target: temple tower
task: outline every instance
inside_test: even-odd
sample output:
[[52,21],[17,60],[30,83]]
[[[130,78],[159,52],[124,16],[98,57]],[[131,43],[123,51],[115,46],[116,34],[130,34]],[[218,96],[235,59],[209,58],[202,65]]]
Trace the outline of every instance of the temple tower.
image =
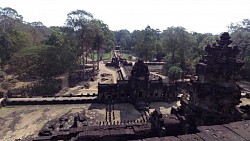
[[214,46],[208,45],[205,47],[206,55],[204,55],[196,66],[196,74],[199,79],[191,81],[190,97],[181,100],[181,106],[177,108],[179,109],[173,110],[180,117],[185,117],[181,119],[183,120],[192,126],[222,124],[231,122],[236,121],[241,119],[241,112],[236,106],[240,103],[241,93],[239,86],[236,82],[240,77],[240,72],[242,67],[244,63],[235,57],[239,54],[239,50],[237,46],[232,47],[229,45],[233,42],[230,39],[229,33],[225,32],[220,36],[220,40],[217,40],[217,44],[212,45]]
[[149,73],[148,67],[144,64],[143,60],[138,60],[134,65],[131,72],[131,77],[129,79],[131,86],[132,93],[132,97],[131,97],[135,103],[138,101],[142,100],[143,102],[146,99],[149,92]]

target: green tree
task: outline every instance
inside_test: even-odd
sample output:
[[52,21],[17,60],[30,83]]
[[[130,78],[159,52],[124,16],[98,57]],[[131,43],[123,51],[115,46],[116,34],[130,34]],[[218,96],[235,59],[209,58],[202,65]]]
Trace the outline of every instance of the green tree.
[[27,29],[32,36],[32,38],[35,46],[36,45],[40,45],[42,41],[44,41],[46,37],[50,36],[51,32],[52,32],[51,29],[47,28],[45,25],[44,26],[42,22],[38,21],[39,22],[35,22],[27,23],[28,27],[29,25],[28,29]]
[[1,8],[0,6],[0,24],[2,31],[3,34],[16,27],[18,22],[19,23],[22,22],[23,17],[21,15],[20,16],[16,10],[9,7]]
[[[115,46],[115,36],[113,32],[109,29],[108,25],[99,20],[96,21],[99,21],[96,27],[97,27],[98,30],[96,32],[96,36],[99,37],[95,39],[101,38],[99,39],[101,44],[100,45],[100,55],[101,59],[103,57],[103,53],[106,52],[110,52]],[[97,39],[96,41],[98,41]]]
[[67,21],[66,19],[67,25],[67,26],[73,28],[74,30],[77,34],[77,36],[79,39],[78,47],[82,48],[81,49],[82,67],[82,77],[85,78],[85,66],[84,55],[84,51],[87,52],[86,41],[87,36],[86,32],[87,26],[93,18],[93,15],[90,13],[83,10],[77,10],[70,12],[67,16]]
[[7,36],[16,28],[18,24],[22,22],[23,17],[20,15],[18,13],[15,9],[9,8],[10,7],[2,8],[0,6],[0,52],[0,56],[2,60],[3,63],[11,58],[10,55],[11,57],[9,50],[10,52],[10,47],[9,45],[8,38]]
[[231,34],[232,39],[233,41],[232,45],[237,45],[241,51],[240,54],[241,59],[244,60],[245,58],[246,57],[250,55],[250,19],[244,19],[243,21],[235,23],[231,23],[231,24],[228,28],[228,29]]
[[61,48],[50,46],[42,45],[44,46],[36,46],[22,49],[17,53],[14,56],[11,62],[14,67],[18,72],[19,76],[25,75],[34,76],[38,76],[44,79],[48,79],[53,77],[64,72],[74,64],[75,59],[73,54],[72,54],[65,50]]
[[232,41],[233,41],[232,45],[234,46],[238,46],[240,50],[240,59],[244,61],[245,63],[243,74],[243,78],[247,80],[250,80],[250,57],[249,59],[250,53],[250,19],[243,19],[242,21],[235,23],[231,23],[231,24],[228,28],[229,32],[231,33]]
[[130,51],[131,47],[131,37],[130,37],[131,35],[129,31],[125,29],[117,31],[113,32],[115,33],[115,39],[116,45],[120,46],[121,48],[122,46],[122,50],[127,49],[129,49]]
[[144,30],[140,31],[134,31],[132,34],[132,45],[134,45],[133,48],[134,51],[137,56],[144,59],[145,60],[150,61],[155,58],[157,53],[157,48],[159,52],[159,50],[161,46],[160,44],[159,31],[151,28],[150,26],[147,26]]
[[179,66],[182,70],[186,70],[187,68],[186,62],[187,58],[190,53],[192,46],[195,46],[196,43],[194,39],[191,34],[184,30],[186,29],[182,27],[170,27],[163,31],[162,35],[162,44],[165,51],[167,55],[166,59],[167,63],[168,63]]
[[[29,47],[33,45],[31,38],[32,38],[30,34],[29,33],[17,30],[12,30],[4,35],[0,40],[0,58],[2,58],[3,62],[3,63],[8,60],[12,57],[14,53],[26,47]],[[7,48],[1,45],[2,42],[3,44],[7,43]]]
[[141,48],[143,43],[144,37],[144,31],[142,30],[143,31],[138,30],[134,30],[131,35],[131,43],[132,53],[133,51],[135,55],[141,58],[142,58],[143,54],[141,52]]
[[194,40],[194,44],[195,45],[191,46],[190,51],[185,55],[187,55],[186,60],[186,67],[187,65],[186,71],[190,74],[194,74],[195,72],[195,67],[196,65],[199,61],[201,56],[205,54],[205,48],[207,45],[208,44],[215,43],[217,38],[219,37],[210,33],[200,33],[194,32],[190,34],[192,35],[192,37]]
[[30,34],[26,32],[20,31],[12,31],[11,33],[7,34],[7,38],[9,45],[10,51],[9,51],[11,55],[16,52],[26,47],[29,47],[33,45],[31,38],[32,40],[32,38]]
[[168,69],[167,73],[168,72],[167,74],[169,79],[172,81],[177,80],[181,78],[182,70],[180,67],[176,66],[172,66]]
[[61,32],[53,32],[49,37],[46,42],[46,44],[57,47],[62,47],[64,43],[65,35]]

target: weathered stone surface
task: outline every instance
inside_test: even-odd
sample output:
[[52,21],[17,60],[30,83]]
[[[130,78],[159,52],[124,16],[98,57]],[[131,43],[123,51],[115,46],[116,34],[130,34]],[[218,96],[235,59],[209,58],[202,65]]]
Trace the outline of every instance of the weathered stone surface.
[[168,136],[170,137],[161,137],[161,141],[180,141],[180,139],[177,139],[179,138],[172,136]]
[[250,140],[250,121],[241,121],[239,122],[235,122],[223,125],[225,126],[223,127],[225,127],[236,133],[242,137],[247,140]]
[[221,125],[216,125],[212,126],[202,126],[198,127],[198,129],[200,132],[195,135],[197,135],[201,138],[206,141],[246,141],[246,140],[232,131],[228,129]]
[[178,136],[178,140],[179,139],[182,141],[203,141],[200,137],[195,134],[188,134],[184,135]]
[[135,107],[140,110],[147,110],[148,108],[148,102],[157,101],[163,101],[172,100],[176,99],[177,96],[175,92],[175,84],[163,81],[161,77],[155,75],[151,76],[148,67],[142,60],[138,60],[134,65],[130,71],[126,71],[127,67],[123,68],[125,67],[120,66],[118,70],[118,73],[121,79],[117,80],[117,84],[98,84],[98,99],[102,102],[110,103],[110,102],[114,103],[115,102],[127,102],[134,103]]
[[[196,80],[191,80],[190,85],[190,96],[188,100],[183,97],[182,104],[180,110],[176,112],[179,117],[184,116],[189,124],[193,127],[207,125],[218,125],[225,124],[243,119],[241,115],[242,112],[235,108],[240,102],[241,94],[239,85],[235,82],[240,78],[239,76],[241,69],[244,64],[241,60],[238,60],[236,56],[239,54],[239,50],[237,46],[233,47],[229,45],[233,42],[230,39],[229,33],[225,32],[220,36],[220,40],[217,40],[217,44],[213,44],[212,47],[209,43],[205,48],[206,54],[201,58],[196,66],[196,75],[198,76]],[[184,105],[184,103],[188,103]]]
[[[169,137],[155,137],[143,139],[142,141],[182,141],[176,137],[172,136],[167,136]],[[138,139],[137,141],[139,141]]]
[[144,141],[161,141],[161,138],[155,137],[151,138],[148,138],[142,140]]

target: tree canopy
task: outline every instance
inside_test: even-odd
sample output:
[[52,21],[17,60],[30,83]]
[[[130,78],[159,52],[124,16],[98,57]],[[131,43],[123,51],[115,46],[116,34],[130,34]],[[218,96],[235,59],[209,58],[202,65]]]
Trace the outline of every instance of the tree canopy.
[[[16,10],[8,7],[4,8],[0,8],[0,62],[1,68],[8,64],[13,66],[18,75],[36,75],[42,78],[53,77],[68,70],[70,68],[82,68],[83,74],[85,69],[84,67],[88,60],[92,60],[93,64],[93,68],[95,68],[95,62],[101,60],[104,52],[109,52],[117,46],[121,47],[122,50],[128,50],[133,55],[146,61],[162,61],[166,62],[164,69],[166,74],[172,73],[178,70],[185,74],[194,74],[195,66],[200,58],[204,53],[204,47],[208,44],[213,44],[219,36],[208,33],[189,32],[183,27],[169,27],[162,31],[148,26],[141,30],[128,31],[127,29],[123,29],[115,31],[111,31],[108,25],[101,20],[96,18],[89,12],[82,10],[75,10],[68,13],[65,26],[60,26],[46,27],[41,21],[35,21],[30,23],[23,21],[23,16],[19,14]],[[250,79],[250,64],[250,19],[244,19],[236,23],[232,23],[228,26],[233,42],[232,46],[237,45],[241,51],[240,58],[246,62],[244,73],[245,78]],[[97,59],[95,59],[94,55],[97,55]]]
[[42,46],[34,46],[29,48],[25,48],[16,53],[15,54],[12,60],[12,63],[20,75],[40,76],[41,77],[45,79],[54,77],[55,76],[62,73],[66,70],[70,68],[74,63],[74,59],[75,59],[73,54],[71,54],[62,48],[60,48],[52,46],[44,45],[40,45]]
[[233,42],[232,44],[238,46],[240,50],[240,59],[241,59],[246,63],[244,67],[244,70],[243,75],[245,79],[250,80],[250,19],[243,19],[242,21],[235,23],[231,23],[229,27],[228,26],[230,33],[231,31],[231,35]]

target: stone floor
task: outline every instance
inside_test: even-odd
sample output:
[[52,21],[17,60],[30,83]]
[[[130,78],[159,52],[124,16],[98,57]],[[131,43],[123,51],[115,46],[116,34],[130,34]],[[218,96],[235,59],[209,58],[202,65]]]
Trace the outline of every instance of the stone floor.
[[[94,103],[92,104],[83,104],[61,105],[53,105],[19,106],[9,106],[0,108],[0,141],[12,141],[15,139],[30,139],[36,136],[41,128],[50,120],[57,118],[69,112],[75,113],[76,112],[85,112],[87,117],[89,118],[91,123],[97,123],[101,121],[106,121],[106,109],[107,105]],[[138,112],[131,104],[122,103],[124,104],[115,104],[112,108],[111,117],[111,122],[118,121],[125,121],[142,120],[143,113]],[[172,106],[178,106],[179,102],[168,103],[164,102],[154,102],[150,104],[150,112],[158,108],[164,114],[169,114]],[[243,98],[241,105],[250,104],[250,99]]]
[[[19,106],[9,106],[0,108],[0,141],[13,141],[16,139],[24,139],[29,140],[37,136],[39,131],[48,121],[59,117],[67,113],[85,112],[91,124],[97,123],[101,121],[106,121],[106,105],[102,104],[74,104],[70,105],[53,105]],[[124,121],[141,120],[141,114],[130,104],[114,104],[114,110],[114,117],[112,113],[112,121]]]

